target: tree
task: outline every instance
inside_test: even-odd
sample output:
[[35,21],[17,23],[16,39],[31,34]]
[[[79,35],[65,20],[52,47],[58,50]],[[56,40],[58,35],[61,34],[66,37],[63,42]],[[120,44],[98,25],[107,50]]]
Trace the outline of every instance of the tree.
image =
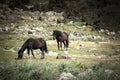
[[65,5],[65,0],[49,0],[49,9],[53,9],[55,7],[59,8],[63,8]]

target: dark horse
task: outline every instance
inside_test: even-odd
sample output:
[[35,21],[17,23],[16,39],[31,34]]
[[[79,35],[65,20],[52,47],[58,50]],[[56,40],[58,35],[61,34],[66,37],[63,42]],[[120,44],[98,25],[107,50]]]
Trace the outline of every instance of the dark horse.
[[58,50],[60,50],[60,47],[62,51],[62,42],[64,45],[64,47],[67,51],[69,43],[68,42],[69,35],[65,32],[62,32],[58,30],[54,30],[53,33],[53,39],[56,39],[57,41],[58,46]]
[[44,52],[48,52],[47,47],[46,41],[42,38],[32,39],[34,38],[29,38],[29,39],[25,41],[25,42],[22,46],[18,53],[18,59],[22,59],[24,51],[27,49],[28,53],[28,57],[31,49],[31,51],[34,58],[35,58],[34,54],[33,53],[33,49],[40,49],[41,51],[41,56],[42,54],[41,59],[44,59]]

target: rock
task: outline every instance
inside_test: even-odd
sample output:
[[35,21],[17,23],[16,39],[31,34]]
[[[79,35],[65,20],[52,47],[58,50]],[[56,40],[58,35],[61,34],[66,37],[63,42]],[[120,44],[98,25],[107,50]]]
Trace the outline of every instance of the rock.
[[78,45],[81,47],[82,47],[85,45],[83,44]]
[[107,69],[106,68],[105,73],[110,74],[114,73],[113,72],[113,70]]
[[64,23],[64,18],[62,19],[63,18],[59,18],[58,20],[57,18],[57,23]]
[[71,80],[77,77],[75,77],[75,76],[70,73],[69,73],[64,72],[60,74],[60,76],[58,80],[67,80],[71,79]]
[[43,19],[40,15],[38,19],[38,20],[43,21],[44,19],[44,17]]
[[71,57],[69,56],[67,51],[64,51],[64,54],[59,55],[55,58],[58,59],[71,59]]
[[28,31],[28,34],[33,34],[33,32],[32,31]]
[[48,54],[50,56],[57,56],[57,53],[52,51],[49,51]]
[[92,69],[88,69],[85,71],[80,71],[78,75],[79,76],[83,77],[87,75],[88,74],[93,74],[93,70]]
[[0,25],[0,32],[7,32],[9,30],[7,26],[3,25]]
[[5,20],[6,18],[4,15],[0,15],[0,19]]
[[15,10],[19,12],[23,12],[23,9],[15,8]]

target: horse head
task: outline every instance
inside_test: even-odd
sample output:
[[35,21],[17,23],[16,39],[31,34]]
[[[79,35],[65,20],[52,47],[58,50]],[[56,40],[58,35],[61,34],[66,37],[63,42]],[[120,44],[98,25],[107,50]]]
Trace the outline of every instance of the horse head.
[[20,49],[18,52],[18,59],[22,59],[23,55],[23,51]]
[[55,40],[56,36],[56,31],[53,31],[53,40]]
[[61,37],[62,36],[62,32],[58,30],[54,30],[53,33],[53,39],[54,41],[56,37]]

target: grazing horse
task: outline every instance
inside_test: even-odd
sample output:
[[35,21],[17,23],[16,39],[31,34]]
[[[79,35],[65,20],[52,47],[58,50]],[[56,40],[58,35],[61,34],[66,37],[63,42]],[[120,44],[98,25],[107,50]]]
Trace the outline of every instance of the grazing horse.
[[[69,43],[68,40],[69,36],[66,32],[62,32],[58,30],[54,30],[53,33],[53,39],[56,39],[58,46],[58,50],[63,50],[62,49],[62,43],[64,44],[64,47],[67,51]],[[60,49],[60,48],[61,48],[61,49]]]
[[32,39],[34,38],[29,38],[29,39],[25,41],[25,42],[22,46],[20,50],[18,52],[18,59],[22,59],[24,51],[27,49],[28,53],[28,57],[31,49],[31,51],[34,58],[35,58],[34,54],[33,53],[33,49],[40,49],[41,51],[41,56],[42,54],[41,59],[44,59],[44,52],[48,52],[47,47],[46,41],[42,38]]

